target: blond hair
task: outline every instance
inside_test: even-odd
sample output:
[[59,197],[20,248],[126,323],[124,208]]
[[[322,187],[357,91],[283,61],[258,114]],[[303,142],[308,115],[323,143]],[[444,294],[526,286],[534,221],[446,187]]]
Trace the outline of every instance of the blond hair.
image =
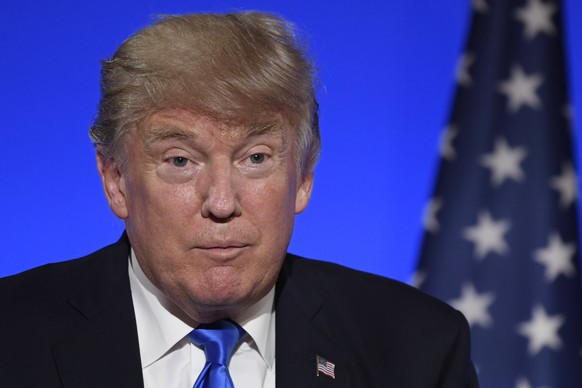
[[194,110],[215,119],[236,124],[251,124],[265,122],[280,117],[295,130],[296,156],[299,171],[303,174],[312,172],[320,153],[320,141],[314,83],[314,67],[300,46],[293,26],[280,17],[260,12],[245,12],[226,14],[192,14],[166,17],[133,35],[120,46],[111,59],[102,62],[101,95],[96,118],[90,132],[91,140],[105,157],[119,157],[126,134],[150,113],[166,108],[182,108]]

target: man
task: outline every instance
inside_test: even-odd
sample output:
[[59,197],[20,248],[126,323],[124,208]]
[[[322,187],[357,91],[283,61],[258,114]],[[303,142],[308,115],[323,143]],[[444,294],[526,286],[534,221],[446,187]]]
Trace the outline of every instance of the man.
[[[166,17],[125,41],[110,60],[103,63],[101,101],[91,136],[97,151],[97,164],[107,199],[113,212],[125,222],[126,232],[117,243],[77,260],[41,267],[0,281],[0,345],[0,383],[9,387],[216,387],[218,382],[202,383],[204,379],[224,378],[225,386],[250,387],[473,387],[477,385],[469,356],[468,324],[459,312],[401,283],[331,264],[304,259],[286,253],[296,215],[308,206],[320,143],[314,87],[314,69],[299,46],[291,25],[281,19],[264,13],[252,12],[223,15],[189,15]],[[211,345],[200,343],[195,333],[214,332],[227,324],[239,333],[232,342],[233,351],[220,366],[208,355]]]

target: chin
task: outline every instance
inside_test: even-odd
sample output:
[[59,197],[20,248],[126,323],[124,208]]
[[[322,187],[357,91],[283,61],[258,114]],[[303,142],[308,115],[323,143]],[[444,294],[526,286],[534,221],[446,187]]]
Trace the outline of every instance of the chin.
[[203,315],[213,316],[217,315],[214,320],[228,317],[232,317],[236,315],[261,299],[270,289],[264,290],[250,287],[246,288],[228,286],[222,287],[215,286],[206,288],[203,292],[196,294],[192,294],[189,305],[193,307]]
[[199,323],[209,323],[220,319],[233,318],[246,309],[248,305],[248,301],[244,298],[224,297],[213,297],[211,298],[199,300],[194,304],[189,304],[186,311],[189,316]]

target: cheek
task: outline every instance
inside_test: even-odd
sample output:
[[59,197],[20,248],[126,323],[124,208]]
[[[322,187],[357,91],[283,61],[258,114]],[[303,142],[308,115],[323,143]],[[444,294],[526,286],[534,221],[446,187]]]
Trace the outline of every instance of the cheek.
[[270,250],[269,254],[276,254],[282,251],[286,251],[293,229],[295,213],[295,197],[293,187],[285,180],[282,182],[270,182],[258,185],[251,191],[246,204],[243,204],[243,215],[246,210],[248,216],[256,228],[261,231],[262,238],[265,245],[263,248]]
[[192,185],[184,184],[179,185],[167,183],[154,177],[149,177],[141,177],[140,181],[135,183],[129,193],[131,198],[135,199],[136,207],[140,207],[146,213],[154,211],[159,212],[163,215],[168,211],[183,207],[187,208],[187,205],[195,202],[196,196]]
[[294,213],[295,201],[294,189],[290,183],[283,179],[277,181],[261,182],[253,186],[252,190],[248,190],[246,195],[247,201],[255,210],[255,215],[271,219],[275,217],[282,221],[292,218]]
[[187,185],[170,185],[160,181],[146,179],[142,178],[139,182],[134,182],[128,189],[129,199],[128,204],[129,216],[126,220],[128,228],[135,228],[140,230],[139,234],[145,236],[151,241],[170,238],[169,234],[178,237],[177,230],[187,230],[199,207],[197,198],[193,189]]

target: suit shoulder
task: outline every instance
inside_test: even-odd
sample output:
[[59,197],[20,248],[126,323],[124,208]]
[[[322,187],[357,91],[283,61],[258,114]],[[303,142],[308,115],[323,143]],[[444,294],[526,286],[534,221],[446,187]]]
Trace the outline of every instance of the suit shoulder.
[[301,306],[313,323],[324,333],[328,333],[337,347],[334,356],[341,360],[340,353],[346,359],[345,364],[354,365],[349,374],[359,381],[364,381],[363,386],[384,386],[388,375],[395,386],[419,387],[436,386],[459,387],[467,385],[471,369],[469,358],[469,327],[461,313],[443,302],[399,281],[345,267],[337,264],[307,259],[289,255],[285,264],[283,276],[284,282],[280,287],[287,290],[286,297],[291,293],[295,304]]
[[6,308],[13,304],[17,308],[24,303],[37,303],[41,305],[56,298],[65,292],[69,292],[80,285],[86,277],[99,270],[110,258],[117,257],[124,252],[126,258],[130,250],[122,243],[118,242],[103,248],[86,256],[66,261],[42,265],[8,277],[0,278],[0,306]]
[[362,314],[371,313],[376,315],[384,313],[391,316],[398,314],[401,317],[408,317],[411,321],[420,322],[427,319],[443,320],[449,323],[464,321],[462,314],[444,302],[419,290],[412,286],[393,279],[370,273],[349,268],[338,264],[310,259],[289,255],[296,272],[304,273],[325,295],[326,299],[330,299],[345,307],[355,309]]

